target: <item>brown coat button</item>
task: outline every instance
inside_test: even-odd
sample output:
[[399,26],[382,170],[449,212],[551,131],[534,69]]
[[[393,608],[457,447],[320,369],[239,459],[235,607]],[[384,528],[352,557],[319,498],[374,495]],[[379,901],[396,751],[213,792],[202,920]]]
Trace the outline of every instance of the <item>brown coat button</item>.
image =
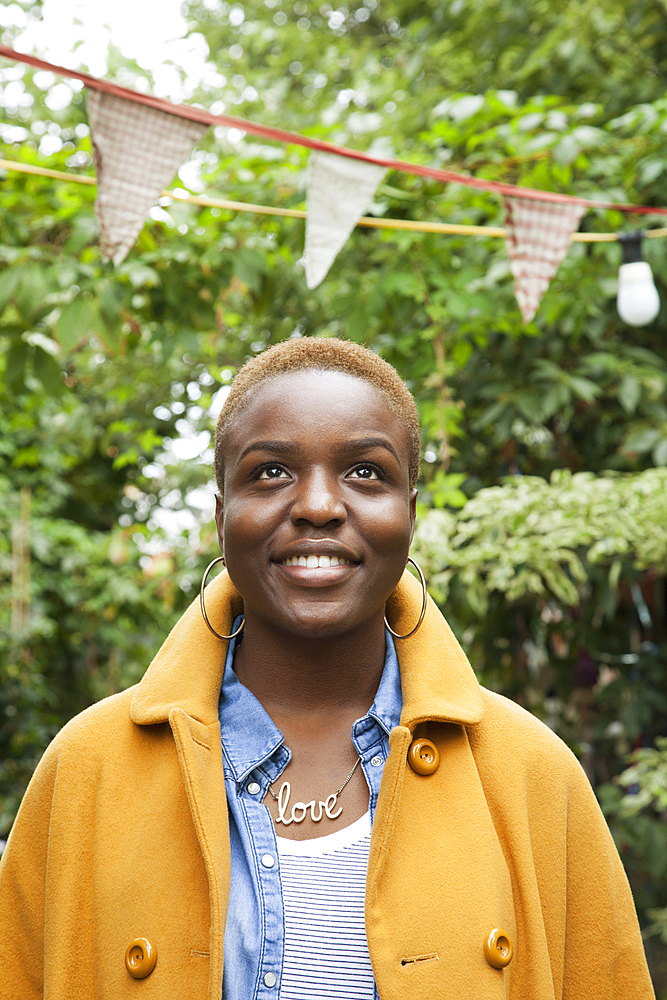
[[408,751],[408,762],[410,766],[417,774],[425,776],[433,774],[437,769],[439,765],[439,752],[436,746],[429,739],[419,739],[412,742]]
[[484,952],[486,960],[493,968],[500,969],[504,968],[511,962],[513,955],[513,947],[510,937],[502,929],[496,928],[490,931],[484,942]]
[[148,939],[144,938],[138,938],[131,942],[126,951],[125,956],[125,962],[127,970],[132,977],[137,979],[141,979],[145,978],[151,974],[155,966],[157,959],[157,951]]

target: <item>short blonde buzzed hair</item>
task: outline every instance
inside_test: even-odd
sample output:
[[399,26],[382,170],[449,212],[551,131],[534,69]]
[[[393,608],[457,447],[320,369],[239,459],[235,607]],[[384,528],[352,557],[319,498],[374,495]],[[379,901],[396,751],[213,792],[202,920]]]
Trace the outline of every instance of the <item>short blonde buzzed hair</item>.
[[410,451],[409,462],[410,489],[414,488],[418,479],[420,458],[420,434],[419,419],[415,400],[396,370],[388,363],[370,350],[356,343],[336,338],[302,337],[283,341],[252,358],[238,370],[216,425],[214,469],[218,491],[222,494],[224,482],[224,445],[225,435],[233,417],[244,408],[249,399],[249,391],[261,382],[286,374],[308,369],[338,371],[359,378],[375,387],[382,393],[391,409],[403,423],[407,431]]

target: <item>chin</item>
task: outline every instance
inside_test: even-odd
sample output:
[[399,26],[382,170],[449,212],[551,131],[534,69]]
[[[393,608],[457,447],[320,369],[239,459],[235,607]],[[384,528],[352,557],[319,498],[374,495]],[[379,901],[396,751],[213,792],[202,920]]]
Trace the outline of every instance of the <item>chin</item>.
[[361,628],[370,630],[372,625],[367,616],[361,621],[351,614],[343,615],[314,613],[310,612],[303,615],[296,615],[288,621],[282,623],[286,631],[297,637],[314,640],[336,638]]

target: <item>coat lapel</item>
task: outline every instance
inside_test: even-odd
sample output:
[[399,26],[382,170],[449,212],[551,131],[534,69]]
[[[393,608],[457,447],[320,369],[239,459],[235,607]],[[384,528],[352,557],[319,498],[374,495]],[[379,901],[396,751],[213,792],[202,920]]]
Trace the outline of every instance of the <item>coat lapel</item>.
[[[191,717],[208,725],[218,721],[218,702],[228,644],[212,634],[207,627],[202,616],[198,597],[177,623],[150,665],[134,694],[131,710],[131,719],[138,724],[149,725],[167,721],[172,708],[180,708]],[[206,601],[207,613],[214,627],[223,635],[230,635],[233,618],[244,611],[242,601],[225,570],[206,589]]]
[[[416,633],[407,640],[397,640],[396,647],[400,667],[403,698],[401,724],[413,729],[421,721],[435,719],[469,725],[478,723],[482,718],[484,706],[481,690],[467,658],[447,623],[429,596],[425,618]],[[407,571],[387,603],[387,617],[394,630],[400,634],[408,633],[418,619],[422,601],[421,587],[413,576]]]

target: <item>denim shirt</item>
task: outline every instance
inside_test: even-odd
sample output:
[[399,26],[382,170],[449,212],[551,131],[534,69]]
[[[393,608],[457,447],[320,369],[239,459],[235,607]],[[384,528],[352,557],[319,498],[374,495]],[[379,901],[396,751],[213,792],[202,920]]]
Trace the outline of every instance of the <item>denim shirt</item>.
[[[236,677],[232,665],[237,640],[230,640],[219,703],[225,783],[229,814],[231,857],[231,885],[224,944],[223,1000],[277,1000],[280,988],[284,937],[284,913],[278,855],[273,820],[263,801],[268,786],[279,778],[291,758],[281,733],[256,698]],[[385,666],[374,702],[368,713],[353,724],[351,733],[369,789],[370,814],[373,821],[384,764],[389,752],[388,735],[399,722],[402,700],[399,667],[392,638],[387,631]],[[234,623],[233,632],[240,623],[240,616]]]

